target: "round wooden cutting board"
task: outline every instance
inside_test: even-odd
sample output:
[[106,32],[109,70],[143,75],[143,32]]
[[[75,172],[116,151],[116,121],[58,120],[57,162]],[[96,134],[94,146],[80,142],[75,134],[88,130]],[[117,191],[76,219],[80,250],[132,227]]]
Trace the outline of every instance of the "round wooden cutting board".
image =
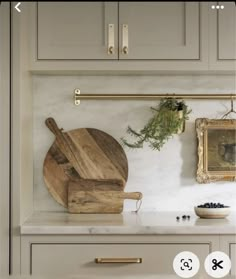
[[[64,132],[56,127],[57,131],[47,125],[56,136],[56,138],[46,155],[43,168],[43,174],[46,185],[51,194],[57,202],[67,208],[68,206],[68,189],[67,189],[69,181],[77,179],[77,180],[84,179],[103,180],[116,180],[121,181],[120,186],[119,186],[123,191],[128,177],[128,164],[126,155],[120,144],[110,135],[100,130],[92,128],[83,128],[72,130],[68,132]],[[114,185],[111,182],[110,191]],[[69,148],[65,150],[65,144]]]

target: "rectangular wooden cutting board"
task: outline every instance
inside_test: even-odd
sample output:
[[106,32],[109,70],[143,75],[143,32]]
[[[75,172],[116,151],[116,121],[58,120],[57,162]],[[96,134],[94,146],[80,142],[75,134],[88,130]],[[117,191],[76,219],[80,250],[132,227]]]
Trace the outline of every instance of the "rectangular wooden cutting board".
[[139,192],[124,192],[122,189],[122,181],[116,180],[107,181],[99,180],[82,180],[77,181],[70,181],[68,185],[68,211],[71,213],[121,213],[123,210],[123,203],[124,199],[128,199],[139,200],[142,198],[142,194]]

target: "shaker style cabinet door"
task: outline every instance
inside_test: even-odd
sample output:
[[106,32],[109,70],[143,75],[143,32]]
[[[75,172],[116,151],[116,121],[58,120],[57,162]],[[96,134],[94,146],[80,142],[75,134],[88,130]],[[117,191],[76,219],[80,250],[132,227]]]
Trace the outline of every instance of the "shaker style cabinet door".
[[218,59],[221,60],[236,60],[236,9],[235,4],[232,0],[232,2],[220,2],[219,5],[222,6],[223,4],[224,9],[217,9],[217,24],[218,28],[217,32],[218,36]]
[[200,59],[200,13],[201,11],[199,2],[158,2],[119,2],[119,33],[120,59],[130,59],[175,60],[183,60],[187,59],[196,60]]
[[236,8],[235,4],[232,0],[231,2],[210,2],[209,10],[210,34],[209,32],[210,40],[210,64],[212,69],[235,70],[236,66]]
[[75,59],[118,59],[117,48],[117,32],[118,12],[117,8],[118,2],[66,2],[38,2],[37,7],[37,59],[64,60]]

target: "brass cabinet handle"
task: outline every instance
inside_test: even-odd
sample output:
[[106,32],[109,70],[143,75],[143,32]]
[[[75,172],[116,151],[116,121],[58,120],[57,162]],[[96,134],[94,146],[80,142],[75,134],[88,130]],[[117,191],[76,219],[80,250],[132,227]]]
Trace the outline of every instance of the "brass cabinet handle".
[[109,56],[110,54],[114,54],[114,24],[108,24],[108,52]]
[[114,47],[112,46],[110,46],[108,50],[108,51],[109,54],[113,54],[114,52]]
[[124,54],[128,54],[128,47],[126,46],[123,47],[123,52]]
[[108,263],[142,263],[142,258],[95,258],[95,263],[99,264]]
[[124,54],[128,54],[128,24],[123,24],[122,27],[122,53]]

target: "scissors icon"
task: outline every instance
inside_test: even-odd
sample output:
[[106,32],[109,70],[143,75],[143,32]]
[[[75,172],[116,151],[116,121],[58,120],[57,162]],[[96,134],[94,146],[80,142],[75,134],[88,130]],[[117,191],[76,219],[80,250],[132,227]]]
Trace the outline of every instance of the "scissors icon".
[[218,262],[217,263],[217,259],[213,259],[212,262],[214,265],[212,266],[212,270],[217,270],[217,268],[223,269],[223,266],[221,265],[223,262],[223,260],[222,260]]

